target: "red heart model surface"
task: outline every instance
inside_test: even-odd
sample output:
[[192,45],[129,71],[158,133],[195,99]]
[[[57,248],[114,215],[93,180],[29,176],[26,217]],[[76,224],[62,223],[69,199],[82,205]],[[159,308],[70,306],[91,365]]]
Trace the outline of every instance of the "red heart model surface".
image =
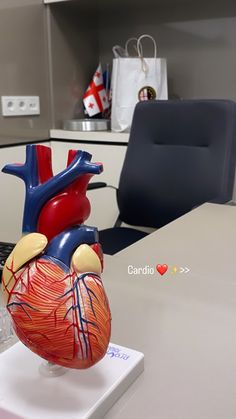
[[89,175],[84,175],[79,180],[74,182],[71,186],[67,187],[63,192],[50,199],[43,207],[39,215],[37,231],[47,236],[49,240],[60,232],[73,225],[77,225],[81,224],[89,217],[90,211],[90,204],[88,199],[85,195],[88,181],[92,177]]
[[50,148],[38,145],[31,145],[27,147],[25,164],[6,165],[3,171],[17,176],[24,180],[26,188],[25,204],[23,222],[23,236],[18,242],[6,262],[2,274],[3,296],[13,321],[13,326],[19,339],[31,350],[48,361],[65,367],[82,369],[92,366],[105,355],[109,342],[111,330],[111,315],[108,302],[101,278],[103,266],[103,257],[97,229],[83,224],[90,214],[90,204],[86,196],[87,185],[92,175],[102,172],[102,164],[90,162],[92,156],[88,152],[70,150],[66,169],[54,176],[52,172],[51,152]]
[[[90,204],[86,194],[87,186],[89,181],[92,176],[91,174],[84,174],[77,179],[70,185],[66,187],[63,191],[54,196],[44,205],[39,214],[37,230],[39,232],[46,235],[49,240],[70,226],[82,224],[90,216]],[[39,162],[39,168],[43,167],[42,174],[39,169],[39,176],[42,183],[54,176],[50,170],[45,174],[45,170],[44,166],[40,165],[40,161],[45,158],[45,149],[39,146],[37,149],[37,155]],[[67,167],[72,163],[76,152],[75,150],[70,150],[68,156]],[[50,168],[51,166],[51,155],[49,160]]]
[[100,277],[94,273],[79,275],[73,270],[69,270],[52,258],[43,257],[31,262],[15,274],[15,285],[9,296],[7,307],[12,317],[15,331],[21,341],[34,352],[51,362],[65,367],[82,369],[87,368],[99,361],[104,356],[110,337],[110,311],[108,301]]

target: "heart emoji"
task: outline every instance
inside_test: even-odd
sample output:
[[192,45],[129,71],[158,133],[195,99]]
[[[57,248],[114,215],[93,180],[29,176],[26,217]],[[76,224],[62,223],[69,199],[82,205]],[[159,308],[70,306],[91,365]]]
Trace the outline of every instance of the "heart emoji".
[[161,275],[164,275],[166,273],[168,269],[168,265],[164,264],[163,265],[159,264],[155,266],[157,267],[156,268],[157,272]]

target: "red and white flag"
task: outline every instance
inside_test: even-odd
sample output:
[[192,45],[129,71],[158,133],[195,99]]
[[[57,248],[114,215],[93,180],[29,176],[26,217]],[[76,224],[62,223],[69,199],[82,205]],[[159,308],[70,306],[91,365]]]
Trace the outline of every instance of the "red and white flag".
[[93,79],[90,84],[83,97],[83,102],[86,109],[90,117],[102,112],[107,109],[108,109],[110,105],[109,102],[106,91],[104,86],[103,79],[101,64],[100,63],[93,77]]

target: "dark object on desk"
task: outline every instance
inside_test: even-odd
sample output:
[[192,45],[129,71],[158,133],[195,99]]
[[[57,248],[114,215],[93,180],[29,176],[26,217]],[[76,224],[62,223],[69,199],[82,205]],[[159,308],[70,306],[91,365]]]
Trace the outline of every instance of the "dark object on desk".
[[[174,220],[205,202],[225,203],[231,199],[234,181],[236,154],[236,102],[225,100],[170,100],[168,101],[152,101],[139,103],[136,107],[132,124],[130,138],[117,193],[117,197],[120,214],[118,219],[130,225],[159,228]],[[118,221],[115,228],[100,231],[100,241],[106,254],[114,254],[146,235],[135,230],[118,227]]]
[[1,283],[2,271],[3,267],[5,263],[5,262],[9,255],[12,251],[15,245],[16,244],[4,242],[0,242],[0,281]]

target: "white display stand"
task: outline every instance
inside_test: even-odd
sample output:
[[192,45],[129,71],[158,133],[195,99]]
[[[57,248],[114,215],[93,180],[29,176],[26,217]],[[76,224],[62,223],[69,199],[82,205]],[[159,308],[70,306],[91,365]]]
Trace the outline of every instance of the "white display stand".
[[39,367],[43,360],[28,349],[22,343],[18,343],[0,355],[0,419],[68,419],[102,418],[108,410],[144,369],[144,355],[137,351],[110,343],[106,356],[99,363],[87,370],[74,370],[68,369],[64,375],[57,377],[43,377],[39,372]]

